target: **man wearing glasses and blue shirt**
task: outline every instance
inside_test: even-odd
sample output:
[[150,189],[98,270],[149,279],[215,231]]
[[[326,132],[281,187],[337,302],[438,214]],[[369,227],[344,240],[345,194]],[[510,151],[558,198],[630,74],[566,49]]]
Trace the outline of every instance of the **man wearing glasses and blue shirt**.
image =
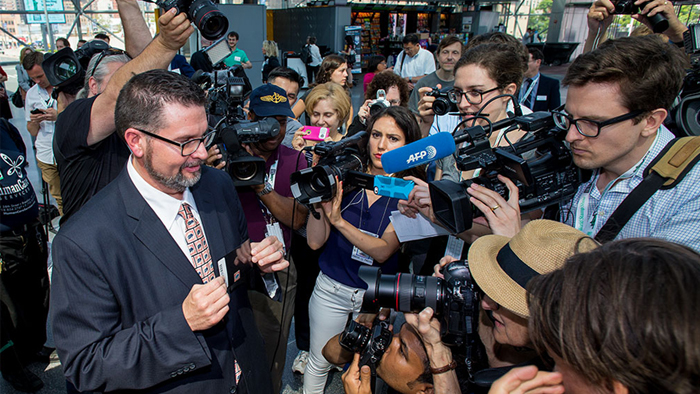
[[125,34],[126,53],[111,48],[93,56],[86,70],[85,86],[78,96],[79,100],[72,103],[58,116],[54,138],[54,152],[61,180],[64,211],[61,223],[65,222],[93,196],[116,177],[122,170],[129,155],[129,149],[115,132],[114,111],[119,91],[132,76],[151,69],[166,69],[179,49],[187,40],[193,30],[185,13],[177,14],[174,9],[159,17],[160,33],[153,41],[136,0],[117,0],[118,7]]
[[79,391],[118,392],[135,390],[144,393],[273,393],[272,386],[261,337],[255,324],[247,294],[249,286],[264,289],[260,273],[270,273],[287,268],[282,242],[271,236],[256,242],[250,242],[245,218],[233,182],[227,173],[203,165],[208,155],[205,145],[214,139],[208,127],[205,93],[198,85],[181,75],[163,70],[151,70],[135,76],[122,89],[116,105],[115,118],[118,132],[132,153],[118,177],[96,195],[62,227],[53,242],[54,263],[51,306],[55,343],[67,378]]
[[[567,130],[566,139],[570,146],[574,162],[580,168],[594,171],[591,179],[580,186],[574,198],[561,209],[561,221],[595,237],[621,203],[643,180],[645,170],[675,136],[662,124],[681,88],[687,60],[682,52],[654,36],[646,36],[605,41],[597,50],[579,56],[571,65],[562,83],[569,86],[565,108],[555,112],[555,120],[558,126]],[[656,191],[633,215],[614,238],[655,237],[686,245],[700,252],[700,166],[695,165],[675,187]],[[495,233],[505,235],[517,233],[521,225],[518,205],[507,209],[485,210],[485,216]],[[506,206],[507,202],[496,193],[479,187],[479,192],[471,194],[488,207]]]

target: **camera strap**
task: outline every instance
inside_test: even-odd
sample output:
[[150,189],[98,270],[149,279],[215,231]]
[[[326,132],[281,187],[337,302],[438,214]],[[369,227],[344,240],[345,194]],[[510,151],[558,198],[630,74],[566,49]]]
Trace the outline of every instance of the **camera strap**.
[[595,239],[599,242],[604,243],[613,240],[631,218],[657,190],[674,188],[697,163],[700,159],[700,136],[684,137],[672,140],[644,171],[645,176],[642,182],[634,189],[629,194],[618,207],[596,235]]

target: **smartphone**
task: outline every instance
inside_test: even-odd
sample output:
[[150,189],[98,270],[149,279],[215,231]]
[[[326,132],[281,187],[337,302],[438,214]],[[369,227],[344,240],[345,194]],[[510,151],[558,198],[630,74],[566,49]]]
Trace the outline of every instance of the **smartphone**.
[[324,127],[304,126],[302,129],[303,132],[307,132],[307,135],[303,135],[302,138],[306,140],[317,141],[325,141],[329,134],[329,129]]
[[45,114],[45,111],[41,109],[37,108],[34,109],[30,111],[31,114]]

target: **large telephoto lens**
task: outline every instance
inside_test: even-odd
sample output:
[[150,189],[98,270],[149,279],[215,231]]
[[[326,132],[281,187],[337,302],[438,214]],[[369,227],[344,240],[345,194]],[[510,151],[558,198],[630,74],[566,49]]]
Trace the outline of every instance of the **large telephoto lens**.
[[368,287],[363,300],[363,310],[372,311],[377,311],[382,307],[392,308],[402,312],[420,312],[426,307],[431,307],[437,315],[441,313],[445,294],[444,280],[430,276],[423,276],[401,273],[394,275],[381,275],[381,269],[374,267],[363,267],[359,269],[359,277],[366,282]]
[[209,0],[195,0],[190,5],[188,14],[190,18],[201,32],[202,36],[209,40],[214,41],[223,36],[228,31],[228,21],[224,14],[219,11],[215,4]]

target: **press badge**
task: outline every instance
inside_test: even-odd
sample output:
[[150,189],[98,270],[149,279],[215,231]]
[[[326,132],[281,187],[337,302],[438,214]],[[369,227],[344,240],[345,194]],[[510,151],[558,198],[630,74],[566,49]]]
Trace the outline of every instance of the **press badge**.
[[536,101],[547,101],[547,96],[545,95],[537,95],[536,97]]
[[219,270],[220,276],[223,276],[227,289],[229,286],[229,278],[227,270],[226,261],[225,257],[220,259],[217,263]]
[[269,236],[275,236],[282,244],[286,252],[286,247],[284,244],[284,237],[279,222],[275,222],[271,224],[266,224],[266,237]]
[[[373,258],[355,246],[354,245],[352,253],[352,259],[368,265],[372,265],[374,260]],[[360,231],[364,233],[373,237],[378,238],[376,234],[360,229]]]

